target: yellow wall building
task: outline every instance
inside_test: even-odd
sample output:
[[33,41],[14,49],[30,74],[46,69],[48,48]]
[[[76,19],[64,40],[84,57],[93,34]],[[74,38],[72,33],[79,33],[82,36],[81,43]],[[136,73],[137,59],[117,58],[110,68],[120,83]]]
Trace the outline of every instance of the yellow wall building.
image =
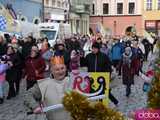
[[154,34],[160,35],[160,0],[142,0],[144,1],[143,12],[144,25],[144,29],[148,31],[149,32],[156,33]]

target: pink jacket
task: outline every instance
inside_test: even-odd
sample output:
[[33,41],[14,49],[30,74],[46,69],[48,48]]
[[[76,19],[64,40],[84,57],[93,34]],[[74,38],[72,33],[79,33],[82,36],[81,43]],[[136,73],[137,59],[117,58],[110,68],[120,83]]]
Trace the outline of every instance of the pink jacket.
[[0,76],[0,83],[4,82],[5,80],[6,73],[1,73]]
[[5,81],[6,71],[9,67],[8,64],[0,64],[0,82],[4,82]]

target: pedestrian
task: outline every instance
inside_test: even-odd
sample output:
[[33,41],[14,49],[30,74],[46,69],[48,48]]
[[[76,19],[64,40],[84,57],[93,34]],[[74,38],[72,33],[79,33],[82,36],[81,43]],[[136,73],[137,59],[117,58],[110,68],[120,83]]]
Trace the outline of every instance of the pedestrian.
[[[88,72],[109,72],[111,75],[111,63],[108,56],[100,51],[100,44],[96,42],[94,44],[93,42],[92,49],[92,53],[90,53],[86,56],[84,60],[86,61],[84,62],[88,69]],[[111,90],[110,88],[109,93],[109,98],[117,107],[118,103],[118,100],[112,95]]]
[[122,76],[123,84],[126,85],[126,97],[130,97],[129,96],[131,92],[131,85],[134,84],[134,76],[135,72],[134,67],[135,69],[134,65],[135,67],[134,63],[135,63],[132,58],[133,58],[133,55],[131,47],[126,47],[125,50],[124,54],[123,52],[122,65]]
[[121,63],[122,55],[124,51],[124,47],[122,43],[121,43],[119,39],[115,38],[114,39],[114,44],[111,49],[111,56],[112,64],[116,69],[117,72],[118,70],[118,74],[121,75]]
[[45,62],[46,67],[45,70],[44,77],[46,77],[44,78],[49,77],[50,73],[50,60],[53,55],[54,55],[52,50],[51,50],[49,45],[48,42],[44,41],[42,44],[42,46],[40,50],[40,53]]
[[65,44],[61,41],[59,41],[55,46],[55,51],[54,56],[63,56],[64,58],[64,62],[67,67],[68,68],[69,68],[70,56],[69,50],[65,48]]
[[[43,107],[51,106],[52,105],[61,104],[64,94],[67,89],[67,85],[69,80],[69,77],[66,77],[66,67],[64,63],[64,58],[59,56],[56,56],[51,59],[51,77],[49,78],[47,78],[37,82],[38,83],[34,85],[34,87],[29,90],[25,96],[25,100],[24,104],[33,111],[34,114],[38,114],[42,113],[42,108],[40,104],[38,103],[42,103],[44,105]],[[46,112],[46,114],[47,120],[71,120],[69,113],[63,109],[59,109],[54,111],[54,110]]]
[[0,56],[4,55],[6,52],[7,45],[6,42],[5,42],[3,37],[1,35],[0,38]]
[[16,96],[19,92],[20,78],[19,76],[22,76],[20,75],[21,73],[19,71],[21,67],[22,63],[20,56],[16,53],[15,49],[12,46],[8,46],[7,51],[6,58],[7,56],[7,63],[8,63],[10,67],[6,72],[6,79],[9,84],[9,90],[8,94],[7,99],[11,99],[11,98]]
[[4,85],[6,78],[6,71],[9,67],[9,66],[5,60],[5,58],[3,55],[0,59],[0,104],[2,104],[4,100]]
[[139,76],[139,72],[142,72],[142,68],[143,64],[144,56],[142,51],[139,47],[138,41],[136,40],[134,41],[133,42],[132,50],[133,52],[133,58],[135,63],[133,64],[136,64],[135,69],[135,73],[138,77]]
[[43,58],[41,57],[40,52],[37,46],[32,46],[30,56],[26,59],[25,64],[26,81],[27,83],[27,90],[31,88],[37,81],[38,80],[43,79],[44,77],[45,68],[46,68],[45,62]]
[[69,64],[70,71],[74,73],[75,72],[78,70],[79,70],[80,64],[80,52],[76,50],[72,50],[70,58],[70,66]]
[[31,50],[31,48],[34,44],[34,42],[33,42],[31,37],[26,37],[28,38],[24,38],[24,43],[22,45],[22,55],[25,60],[30,54]]

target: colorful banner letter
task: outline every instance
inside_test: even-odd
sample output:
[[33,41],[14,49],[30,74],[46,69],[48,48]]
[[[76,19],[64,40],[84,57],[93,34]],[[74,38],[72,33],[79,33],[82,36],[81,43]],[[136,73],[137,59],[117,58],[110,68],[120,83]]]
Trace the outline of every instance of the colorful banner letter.
[[88,97],[92,97],[105,94],[106,96],[106,98],[102,100],[104,104],[108,105],[108,101],[109,85],[109,73],[103,72],[98,72],[92,73],[82,72],[78,74],[75,74],[77,75],[71,73],[70,78],[71,82],[70,80],[70,87],[75,90],[81,94],[86,96]]

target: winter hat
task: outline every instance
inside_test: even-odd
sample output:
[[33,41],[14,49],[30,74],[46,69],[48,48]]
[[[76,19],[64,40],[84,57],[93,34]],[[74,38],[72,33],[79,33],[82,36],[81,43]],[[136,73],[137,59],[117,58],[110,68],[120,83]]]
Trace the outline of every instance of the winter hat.
[[93,42],[92,48],[95,48],[100,49],[100,44],[96,42],[94,44]]

